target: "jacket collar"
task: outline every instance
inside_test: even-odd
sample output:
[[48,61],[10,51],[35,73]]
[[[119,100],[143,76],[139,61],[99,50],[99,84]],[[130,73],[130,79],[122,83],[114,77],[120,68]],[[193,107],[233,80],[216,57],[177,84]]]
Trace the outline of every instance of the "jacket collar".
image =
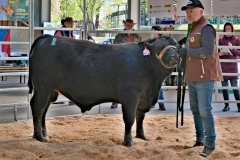
[[192,23],[192,30],[198,25],[206,21],[205,17],[203,16],[201,17],[200,18],[200,19]]

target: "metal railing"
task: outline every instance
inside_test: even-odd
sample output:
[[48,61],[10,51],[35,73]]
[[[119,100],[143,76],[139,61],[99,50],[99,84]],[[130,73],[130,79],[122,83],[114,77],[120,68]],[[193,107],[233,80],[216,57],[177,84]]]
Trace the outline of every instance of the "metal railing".
[[[167,35],[173,35],[175,34],[186,35],[187,32],[185,31],[148,31],[144,30],[138,31],[126,31],[120,30],[122,31],[116,30],[99,30],[101,31],[96,30],[88,31],[90,33],[117,33],[115,34],[122,33],[136,33],[140,34],[144,33],[148,33],[152,35],[154,33],[162,34]],[[219,94],[218,90],[225,89],[235,89],[240,90],[240,87],[226,87],[218,86],[218,84],[216,81],[214,90],[215,89],[213,103],[227,103],[225,102],[232,103],[240,103],[240,101],[230,101],[218,100],[218,96],[217,95]],[[218,44],[218,40],[221,35],[240,35],[240,32],[232,32],[228,33],[224,32],[217,32],[216,36],[217,44],[217,48],[227,48],[240,49],[240,46],[230,46],[232,47],[226,46],[219,46]],[[220,62],[234,62],[239,63],[240,61],[240,59],[220,59]],[[223,73],[223,76],[240,76],[240,73]],[[177,86],[162,86],[163,89],[167,89],[176,90],[177,88]],[[162,102],[178,102],[175,100],[159,100]],[[175,75],[175,76],[179,73],[173,71],[171,75]],[[187,87],[186,87],[187,89],[189,88]],[[187,103],[189,102],[187,101],[186,101]],[[153,36],[148,36],[151,37]]]
[[[103,30],[101,31],[96,30],[92,31],[86,31],[89,33],[116,33],[114,34],[123,33],[139,33],[139,34],[143,33],[154,34],[152,33],[167,34],[171,34],[171,35],[175,34],[179,34],[186,35],[186,31],[145,31],[147,30],[141,31],[129,31]],[[28,102],[17,103],[5,104],[0,104],[0,107],[13,106],[14,106],[14,112],[16,121],[17,119],[17,106],[20,105],[27,105],[28,107],[28,114],[27,118],[31,118],[29,102],[30,98],[30,95],[28,95]],[[217,97],[219,88],[220,89],[240,89],[240,87],[222,87],[217,85],[217,83],[216,82],[215,89],[215,98],[212,103],[226,103],[224,102],[232,103],[236,103],[240,101],[228,101],[218,100]],[[75,30],[79,31],[81,29],[77,28],[59,28],[39,27],[33,27],[33,30],[70,30],[75,31]],[[0,60],[28,60],[28,57],[0,57]],[[27,90],[27,87],[23,88],[12,88],[0,89],[0,92],[6,92],[22,90]],[[19,75],[24,75],[28,76],[28,72],[24,73],[23,72],[19,73],[0,73],[0,76]],[[30,39],[29,42],[0,42],[0,44],[31,44],[31,43]],[[32,29],[29,27],[0,27],[0,28],[13,29]],[[221,59],[220,62],[237,62],[237,64],[240,60],[239,59],[237,60]],[[224,76],[230,76],[235,75],[240,76],[240,74],[238,73],[223,73]],[[177,89],[177,86],[164,86],[161,88],[166,89]],[[217,35],[217,39],[219,39],[219,35],[224,35],[227,33],[225,32],[218,32]],[[231,46],[231,48],[240,49],[240,46]],[[218,48],[230,48],[227,46],[218,46]],[[234,31],[233,35],[240,35],[240,33]],[[176,102],[176,100],[171,101],[167,100],[163,101],[166,102]],[[177,72],[174,72],[170,75],[177,75]],[[67,100],[62,100],[65,101]],[[99,111],[100,113],[100,108]]]

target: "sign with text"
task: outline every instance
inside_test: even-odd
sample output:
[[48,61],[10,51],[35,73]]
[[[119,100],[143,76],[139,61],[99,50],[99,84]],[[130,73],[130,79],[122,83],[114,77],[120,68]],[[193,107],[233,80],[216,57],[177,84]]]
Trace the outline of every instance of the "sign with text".
[[[186,16],[186,12],[181,10],[182,7],[187,5],[187,4],[189,0],[178,0],[177,3],[177,10],[176,15],[179,16]],[[211,15],[211,0],[201,0],[202,3],[204,7],[204,15]]]
[[240,15],[240,10],[239,12],[240,6],[240,0],[213,0],[213,16],[231,16]]
[[172,18],[173,16],[173,1],[171,0],[148,0],[148,18],[154,17],[161,18]]
[[0,20],[4,20],[13,21],[16,19],[18,20],[16,21],[23,21],[27,22],[28,21],[29,13],[29,6],[30,0],[0,0]]

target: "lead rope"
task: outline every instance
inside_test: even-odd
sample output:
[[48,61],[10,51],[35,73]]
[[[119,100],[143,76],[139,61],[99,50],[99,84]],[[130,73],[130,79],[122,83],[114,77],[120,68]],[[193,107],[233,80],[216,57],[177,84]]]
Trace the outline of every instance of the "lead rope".
[[178,83],[177,88],[177,102],[176,117],[176,128],[178,128],[178,120],[180,108],[181,100],[181,92],[182,78],[182,74],[181,70],[182,71],[180,67],[181,63],[181,60],[179,56],[178,58],[178,69],[177,67],[178,71],[178,75],[177,79]]
[[177,105],[176,122],[176,128],[178,128],[178,119],[179,115],[178,113],[180,110],[181,114],[181,126],[183,126],[184,116],[184,104],[185,96],[186,84],[184,79],[185,75],[185,66],[186,60],[182,60],[182,62],[180,56],[178,59],[178,75],[177,80],[178,78],[177,94]]
[[[181,114],[181,126],[183,126],[184,118],[184,104],[186,88],[185,75],[185,69],[186,63],[186,59],[182,60],[181,60],[180,56],[178,59],[178,78],[177,95],[177,106],[176,123],[176,128],[178,128],[178,113],[180,110]],[[192,24],[188,24],[188,25],[187,42],[189,37],[189,36],[192,29]],[[183,78],[183,83],[182,80],[182,76]],[[181,92],[182,89],[182,94]],[[185,43],[186,45],[186,42]]]
[[[181,113],[181,126],[183,126],[184,116],[184,107],[185,93],[186,89],[185,74],[185,67],[184,68],[183,71],[183,83],[182,96],[181,107],[179,108]],[[185,66],[185,65],[186,63],[185,59],[183,62],[182,60],[183,65]]]

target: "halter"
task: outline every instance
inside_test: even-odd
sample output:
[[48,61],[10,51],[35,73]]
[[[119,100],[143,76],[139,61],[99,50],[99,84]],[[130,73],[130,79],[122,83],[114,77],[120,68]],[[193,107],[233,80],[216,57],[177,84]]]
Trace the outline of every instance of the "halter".
[[161,60],[166,51],[170,48],[172,48],[176,49],[176,47],[172,45],[169,45],[165,47],[164,48],[160,53],[158,56],[156,53],[157,58],[160,60]]
[[174,48],[175,49],[175,53],[177,53],[177,47],[172,45],[168,45],[164,47],[164,50],[163,48],[159,54],[158,56],[155,52],[155,54],[156,56],[164,66],[164,67],[168,68],[172,68],[171,67],[167,67],[162,61],[162,58],[163,56],[169,48]]

